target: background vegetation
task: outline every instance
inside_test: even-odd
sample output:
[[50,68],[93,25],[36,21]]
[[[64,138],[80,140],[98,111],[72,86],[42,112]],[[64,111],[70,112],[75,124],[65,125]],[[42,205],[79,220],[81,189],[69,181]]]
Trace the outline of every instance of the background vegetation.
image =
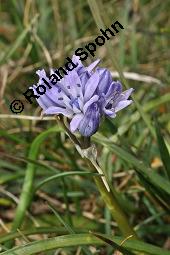
[[[170,5],[169,1],[129,0],[116,1],[110,0],[64,0],[0,0],[0,7],[0,241],[2,254],[64,254],[112,254],[117,250],[129,255],[134,250],[141,254],[169,254],[170,244],[170,178],[169,141],[170,117],[169,108],[170,94],[169,83],[170,67],[169,63],[170,53],[169,49],[170,31]],[[93,136],[93,142],[97,144],[100,163],[104,169],[112,185],[117,191],[121,206],[128,216],[129,221],[136,231],[140,241],[130,239],[124,242],[123,246],[129,250],[123,250],[115,244],[120,244],[123,239],[115,221],[112,217],[108,207],[103,201],[95,185],[92,171],[81,158],[71,142],[52,117],[40,119],[40,110],[37,106],[36,102],[32,105],[25,100],[22,94],[29,86],[36,83],[37,79],[36,70],[42,68],[59,67],[63,65],[67,56],[71,57],[76,49],[94,40],[99,33],[100,28],[109,27],[116,19],[124,26],[124,30],[102,47],[98,47],[95,58],[88,57],[86,64],[90,64],[94,59],[101,58],[100,66],[105,67],[112,71],[115,80],[119,74],[124,85],[135,88],[133,105],[120,113],[115,120],[105,120],[102,124],[99,132]],[[13,114],[9,108],[10,102],[16,99],[22,100],[25,106],[22,114]],[[97,237],[88,231],[104,234],[115,242],[110,242]],[[25,218],[23,212],[24,208],[29,209]],[[16,215],[16,210],[18,203],[21,208]],[[15,250],[10,249],[17,246]]]

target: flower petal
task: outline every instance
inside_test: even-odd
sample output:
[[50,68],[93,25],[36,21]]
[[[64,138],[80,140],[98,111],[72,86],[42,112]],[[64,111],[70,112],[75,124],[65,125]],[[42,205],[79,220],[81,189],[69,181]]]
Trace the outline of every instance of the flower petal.
[[122,90],[122,86],[121,83],[117,81],[118,82],[113,81],[110,85],[110,86],[106,94],[107,101],[108,100],[112,99],[110,98],[114,99],[112,98],[116,98],[121,94]]
[[78,97],[79,95],[82,99],[83,94],[82,96],[82,86],[81,81],[76,71],[74,70],[73,70],[67,74],[64,78],[64,83],[65,89],[67,89],[69,95],[70,95],[74,98]]
[[71,132],[75,132],[78,128],[80,123],[84,116],[81,112],[80,114],[76,114],[73,118],[70,123],[70,128]]
[[106,94],[108,90],[109,89],[112,82],[112,77],[110,71],[106,70],[108,69],[102,68],[97,68],[97,72],[99,73],[100,78],[98,86],[98,92],[99,94],[103,93]]
[[33,89],[34,93],[34,94],[39,96],[38,100],[37,98],[36,100],[43,110],[45,110],[49,107],[55,104],[54,103],[46,94],[40,96],[36,91],[36,87],[38,86],[34,85],[33,86],[29,88]]
[[127,100],[131,94],[134,90],[135,89],[131,88],[127,90],[126,90],[121,93],[122,99],[123,100]]
[[115,112],[117,112],[121,110],[129,105],[134,101],[131,100],[123,100],[125,101],[121,101],[116,105],[115,110]]
[[52,106],[50,107],[43,112],[46,114],[52,115],[55,114],[61,114],[65,116],[70,118],[71,117],[73,116],[73,112],[67,109],[66,109],[59,107]]
[[98,95],[94,95],[90,100],[86,102],[83,108],[83,112],[85,113],[90,105],[95,102],[99,99],[99,96]]
[[78,131],[82,134],[82,136],[88,137],[93,135],[97,130],[99,126],[100,120],[100,111],[97,103],[93,103],[93,104],[89,106],[84,116],[79,125]]
[[[40,97],[36,100],[43,109],[45,114],[49,114],[54,115],[61,114],[71,119],[70,122],[70,128],[71,132],[79,131],[82,136],[88,137],[94,134],[99,129],[100,120],[103,115],[115,118],[117,112],[131,104],[133,101],[128,99],[134,89],[130,88],[122,93],[122,84],[118,81],[112,81],[111,73],[107,69],[98,67],[99,59],[95,61],[87,67],[84,66],[80,60],[75,54],[72,58],[72,60],[77,66],[71,71],[70,71],[54,85],[52,83],[47,76],[44,69],[36,71],[39,77],[39,80],[36,86],[43,84],[46,88],[46,93],[43,95],[39,95],[36,91],[40,90],[41,86],[37,89],[35,85],[33,85],[34,94],[38,95]],[[49,74],[53,75],[55,69],[51,69]]]
[[70,110],[72,110],[72,107],[70,103],[71,101],[70,99],[61,88],[62,86],[57,85],[53,85],[53,87],[49,90],[47,90],[46,94],[53,102],[53,107],[54,105],[68,108]]
[[78,71],[79,70],[83,68],[85,69],[84,65],[81,63],[83,62],[81,62],[79,57],[75,55],[73,55],[72,60],[73,63],[78,64],[78,65],[74,70]]
[[85,86],[87,82],[90,77],[90,74],[87,72],[83,72],[80,76],[81,84],[82,82],[82,89],[83,95],[85,92]]
[[97,66],[100,61],[100,59],[98,59],[95,61],[86,68],[86,71],[90,72],[89,73]]
[[85,86],[85,91],[84,98],[85,102],[89,100],[93,95],[98,85],[99,81],[99,75],[96,71],[90,78],[87,82]]
[[110,117],[113,118],[117,117],[116,116],[115,111],[106,109],[104,109],[105,114]]

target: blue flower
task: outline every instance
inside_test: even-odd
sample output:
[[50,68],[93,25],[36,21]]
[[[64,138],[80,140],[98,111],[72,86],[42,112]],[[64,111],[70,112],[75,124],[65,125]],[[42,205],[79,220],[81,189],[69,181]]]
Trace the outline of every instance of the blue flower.
[[[134,89],[131,88],[123,92],[121,83],[117,81],[113,81],[110,73],[107,69],[96,67],[100,60],[97,60],[87,67],[82,64],[78,57],[73,56],[72,61],[78,64],[76,68],[71,71],[54,85],[52,83],[47,76],[45,70],[39,70],[36,72],[40,78],[37,86],[43,83],[42,77],[47,81],[52,88],[47,88],[46,93],[38,98],[37,101],[43,110],[44,114],[56,115],[61,114],[69,118],[70,120],[70,131],[73,133],[78,130],[82,136],[88,137],[93,135],[98,130],[102,116],[108,116],[114,118],[117,112],[131,104],[133,101],[128,99]],[[33,89],[35,94],[36,85],[33,85]],[[54,74],[53,69],[50,74]]]

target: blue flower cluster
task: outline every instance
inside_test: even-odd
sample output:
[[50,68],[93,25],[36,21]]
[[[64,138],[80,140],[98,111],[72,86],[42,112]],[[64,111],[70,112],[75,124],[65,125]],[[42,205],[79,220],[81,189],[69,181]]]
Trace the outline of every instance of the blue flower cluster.
[[[59,81],[54,83],[54,79],[53,81],[47,77],[45,70],[39,70],[36,72],[39,77],[39,82],[31,88],[37,97],[37,102],[43,110],[43,114],[54,115],[62,114],[70,120],[70,131],[73,133],[78,130],[82,136],[88,137],[93,135],[98,130],[102,116],[116,117],[116,113],[131,104],[133,101],[128,99],[134,89],[131,88],[123,92],[121,83],[118,81],[113,81],[110,72],[105,68],[96,67],[100,60],[97,60],[87,67],[84,66],[78,57],[74,55],[72,59],[72,62],[76,63],[76,67]],[[46,89],[46,93],[39,97],[36,88],[41,85],[44,80],[46,80],[48,84],[48,88]],[[55,71],[51,69],[51,75],[55,80]]]

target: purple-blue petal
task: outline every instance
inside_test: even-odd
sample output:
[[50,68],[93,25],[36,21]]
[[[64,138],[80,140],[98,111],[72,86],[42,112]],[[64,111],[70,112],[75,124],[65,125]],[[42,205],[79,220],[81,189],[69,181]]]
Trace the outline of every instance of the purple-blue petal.
[[75,132],[78,128],[80,124],[80,123],[82,120],[84,116],[81,112],[80,114],[76,114],[72,119],[70,123],[70,128],[71,132]]
[[95,61],[87,67],[86,66],[86,71],[88,71],[88,73],[91,73],[94,68],[99,64],[100,60],[101,59],[98,59]]
[[125,101],[121,101],[116,105],[115,110],[115,112],[117,112],[123,109],[129,105],[134,101],[131,100],[123,100]]
[[117,82],[113,81],[110,85],[108,90],[106,94],[107,101],[108,100],[110,100],[111,98],[115,98],[114,99],[118,97],[122,92],[122,86],[120,82],[118,80]]
[[96,71],[89,79],[86,84],[85,86],[85,90],[84,97],[85,102],[89,100],[93,95],[98,85],[99,81],[99,75]]
[[36,91],[36,87],[38,86],[33,85],[32,88],[34,92],[35,95],[39,96],[38,100],[37,98],[36,100],[42,109],[45,110],[49,107],[54,105],[54,102],[45,94],[40,96]]
[[84,117],[81,121],[79,125],[79,132],[80,132],[82,136],[89,137],[93,135],[98,129],[100,122],[100,110],[97,103],[94,103],[90,106],[89,106],[85,114],[84,113]]
[[53,114],[55,115],[62,114],[67,117],[71,118],[73,116],[73,112],[71,110],[65,109],[61,107],[58,107],[52,106],[50,107],[43,112],[48,115],[53,115]]
[[100,78],[97,90],[98,90],[98,94],[102,94],[103,92],[105,95],[108,91],[111,85],[112,81],[111,73],[106,69],[104,68],[97,68],[97,72],[99,73]]
[[98,95],[94,95],[91,99],[90,97],[90,100],[85,103],[83,109],[84,114],[85,113],[90,105],[97,101],[98,101],[99,97]]

